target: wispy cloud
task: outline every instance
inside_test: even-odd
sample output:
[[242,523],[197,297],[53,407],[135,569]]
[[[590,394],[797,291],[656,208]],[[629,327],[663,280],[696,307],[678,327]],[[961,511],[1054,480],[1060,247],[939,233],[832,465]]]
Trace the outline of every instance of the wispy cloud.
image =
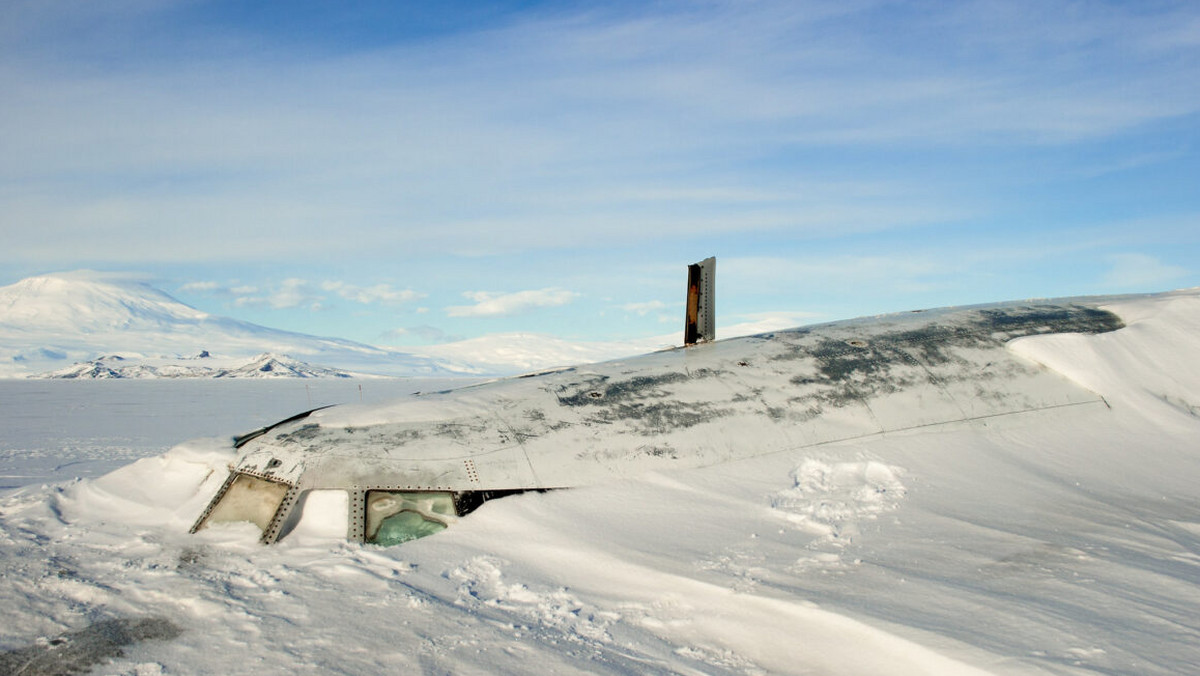
[[219,283],[212,281],[199,281],[195,282],[189,282],[184,284],[179,287],[180,290],[186,292],[202,292],[211,293],[219,291],[222,287]]
[[466,292],[462,295],[476,303],[474,305],[446,307],[446,313],[453,317],[497,317],[508,316],[528,311],[537,308],[561,306],[572,302],[580,294],[559,288],[545,288],[547,289],[521,291],[513,293],[503,293],[478,291]]
[[323,297],[314,291],[314,287],[308,281],[298,278],[289,278],[284,280],[264,295],[239,295],[234,302],[236,306],[266,306],[276,310],[303,307],[313,310],[321,310]]
[[661,301],[652,301],[629,303],[622,305],[620,309],[642,316],[652,313],[656,313],[668,308],[667,304]]
[[361,304],[374,304],[397,305],[415,301],[426,297],[426,294],[408,289],[396,289],[390,285],[381,283],[367,287],[358,286],[340,281],[325,281],[320,285],[323,290],[335,293],[340,297]]
[[[22,190],[0,193],[5,218],[24,227],[6,241],[12,256],[45,258],[62,254],[54,241],[64,238],[107,259],[250,258],[269,250],[281,255],[338,257],[388,251],[470,253],[664,240],[686,233],[724,234],[778,232],[819,236],[828,228],[873,231],[936,222],[972,209],[954,191],[898,178],[905,172],[872,172],[869,158],[854,164],[865,185],[886,175],[892,190],[867,201],[810,181],[839,160],[823,149],[906,151],[1067,144],[1114,135],[1200,111],[1199,70],[1193,13],[1184,6],[1147,11],[1109,4],[1082,11],[1060,3],[979,1],[947,7],[880,3],[709,3],[698,9],[656,4],[637,9],[533,11],[496,26],[358,50],[348,44],[324,51],[279,39],[268,52],[236,51],[233,58],[202,57],[206,43],[240,44],[234,35],[176,27],[172,36],[158,34],[172,5],[134,5],[120,9],[121,40],[151,40],[162,58],[135,60],[132,53],[107,68],[93,68],[93,53],[52,35],[81,33],[78,21],[49,10],[21,14],[19,23],[57,49],[38,52],[34,42],[13,37],[2,52],[0,129],[23,131],[8,135],[0,176],[22,178]],[[167,220],[175,224],[135,249],[117,244]],[[479,237],[504,227],[506,238]],[[190,48],[171,51],[171,37]],[[110,52],[126,54],[115,37]]]
[[397,306],[424,298],[427,294],[409,289],[398,289],[386,283],[363,286],[337,280],[325,280],[318,284],[299,278],[288,278],[276,283],[267,283],[256,285],[233,282],[226,283],[208,280],[188,282],[178,288],[184,292],[232,296],[234,305],[240,307],[266,307],[274,309],[288,309],[302,307],[315,310],[323,308],[330,295],[362,305]]

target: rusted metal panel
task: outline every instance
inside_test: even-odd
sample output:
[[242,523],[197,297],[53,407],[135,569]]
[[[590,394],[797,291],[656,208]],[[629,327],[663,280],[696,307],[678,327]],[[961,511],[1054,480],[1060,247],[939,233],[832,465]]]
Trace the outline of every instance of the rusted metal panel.
[[689,345],[715,340],[715,257],[710,257],[700,262],[688,266],[688,281],[685,317],[684,344]]

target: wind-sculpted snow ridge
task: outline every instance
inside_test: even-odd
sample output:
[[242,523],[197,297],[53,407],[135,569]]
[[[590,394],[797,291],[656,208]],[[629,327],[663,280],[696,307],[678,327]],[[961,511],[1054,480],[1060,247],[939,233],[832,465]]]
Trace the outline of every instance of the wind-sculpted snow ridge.
[[[0,495],[1,650],[11,655],[105,623],[160,617],[179,634],[128,643],[96,673],[387,673],[964,674],[1184,674],[1200,668],[1200,416],[1200,294],[1194,291],[1112,302],[1125,327],[1105,333],[1040,335],[1016,339],[1009,349],[1072,379],[1108,402],[875,435],[706,468],[653,474],[584,488],[514,496],[486,504],[442,534],[389,548],[346,542],[344,521],[312,519],[274,547],[260,546],[258,529],[248,524],[219,524],[190,537],[185,531],[219,486],[233,457],[227,439],[194,440],[95,480],[26,488]],[[338,497],[315,494],[315,505]]]

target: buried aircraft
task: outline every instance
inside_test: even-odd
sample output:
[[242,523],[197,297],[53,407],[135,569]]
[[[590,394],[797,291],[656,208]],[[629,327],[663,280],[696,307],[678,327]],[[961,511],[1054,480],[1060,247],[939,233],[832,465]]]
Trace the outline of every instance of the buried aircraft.
[[1014,302],[911,312],[823,324],[717,341],[713,340],[714,259],[690,266],[684,346],[631,358],[507,378],[383,405],[325,408],[307,412],[232,440],[240,453],[223,484],[192,528],[192,533],[215,522],[250,521],[262,529],[262,542],[274,543],[307,518],[329,518],[319,510],[344,512],[348,539],[388,546],[438,532],[490,499],[521,492],[572,487],[655,471],[704,466],[886,433],[1063,407],[1108,405],[1100,396],[1005,348],[1011,339],[1038,334],[1110,332],[1124,327],[1119,317],[1100,308],[1114,296]]

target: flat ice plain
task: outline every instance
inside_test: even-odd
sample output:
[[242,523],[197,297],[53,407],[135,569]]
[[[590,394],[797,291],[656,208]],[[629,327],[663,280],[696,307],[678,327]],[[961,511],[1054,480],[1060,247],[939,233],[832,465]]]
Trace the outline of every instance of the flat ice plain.
[[390,549],[344,542],[336,524],[316,524],[272,547],[260,546],[253,525],[229,525],[186,534],[231,459],[228,437],[325,402],[306,382],[3,383],[3,469],[7,490],[0,494],[0,672],[134,674],[320,673],[1039,674],[1200,674],[1200,293],[1195,290],[1113,303],[1128,327],[1109,334],[1019,338],[1009,347],[1099,393],[1108,403],[883,435],[724,465],[491,502],[444,533]]
[[332,379],[286,379],[30,380],[0,379],[0,490],[38,483],[96,477],[143,457],[159,454],[183,440],[204,437],[228,437],[256,429],[307,409],[330,404],[386,401],[421,390],[439,389],[476,381],[459,378],[410,379],[406,378]]

